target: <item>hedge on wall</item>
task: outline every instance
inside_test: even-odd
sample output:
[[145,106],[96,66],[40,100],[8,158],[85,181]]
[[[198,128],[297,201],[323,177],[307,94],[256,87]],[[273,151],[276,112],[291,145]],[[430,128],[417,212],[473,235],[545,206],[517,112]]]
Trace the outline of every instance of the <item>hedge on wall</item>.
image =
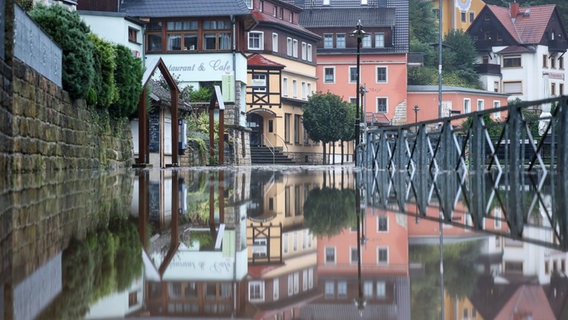
[[129,117],[136,114],[139,98],[142,91],[142,87],[141,82],[143,74],[143,67],[140,59],[133,57],[130,49],[122,45],[115,45],[116,61],[115,80],[118,91],[118,98],[116,102],[112,104],[110,110],[113,115],[118,116],[124,116]]
[[93,56],[94,58],[94,66],[95,70],[93,88],[96,95],[96,101],[87,101],[91,104],[95,104],[101,107],[109,107],[110,105],[118,100],[118,90],[115,83],[116,55],[113,45],[108,42],[103,40],[94,34],[90,34],[89,38],[92,42],[94,46]]
[[94,75],[93,45],[87,36],[90,32],[89,28],[80,18],[77,12],[69,10],[62,6],[58,5],[47,6],[41,5],[37,5],[28,13],[61,48],[63,53],[63,65],[62,76],[63,88],[68,91],[72,99],[86,98],[90,89],[92,88]]

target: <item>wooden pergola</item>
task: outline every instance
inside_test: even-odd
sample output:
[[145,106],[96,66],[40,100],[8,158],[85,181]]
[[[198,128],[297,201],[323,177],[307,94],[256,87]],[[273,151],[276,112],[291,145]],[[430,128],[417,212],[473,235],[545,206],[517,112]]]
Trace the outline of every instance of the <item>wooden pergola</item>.
[[142,79],[142,83],[143,89],[139,99],[138,107],[139,127],[139,151],[138,158],[136,162],[136,166],[143,166],[147,165],[149,161],[148,144],[147,112],[146,108],[147,102],[147,89],[148,83],[157,68],[159,69],[170,90],[171,100],[171,133],[172,155],[172,161],[171,166],[179,166],[178,157],[178,117],[178,99],[180,91],[176,83],[167,68],[163,60],[160,57],[159,59],[152,61],[147,67]]

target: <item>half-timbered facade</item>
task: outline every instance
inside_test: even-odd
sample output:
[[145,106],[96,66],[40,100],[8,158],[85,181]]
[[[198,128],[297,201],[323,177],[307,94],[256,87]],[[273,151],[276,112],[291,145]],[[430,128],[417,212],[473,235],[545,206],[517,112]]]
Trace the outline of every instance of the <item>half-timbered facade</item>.
[[247,33],[247,50],[249,54],[248,66],[249,86],[247,92],[247,123],[252,130],[251,137],[251,145],[279,149],[296,163],[322,163],[322,147],[309,139],[302,122],[303,108],[309,97],[316,89],[316,67],[315,44],[320,38],[299,24],[301,8],[289,1],[276,0],[270,1],[251,0],[246,2],[258,24],[255,28]]

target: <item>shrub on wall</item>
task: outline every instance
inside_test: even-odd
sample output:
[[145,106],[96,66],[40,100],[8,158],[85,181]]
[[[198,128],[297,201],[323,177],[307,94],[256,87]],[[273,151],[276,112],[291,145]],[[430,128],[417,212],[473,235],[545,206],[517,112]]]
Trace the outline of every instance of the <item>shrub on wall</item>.
[[93,86],[95,94],[96,101],[87,101],[90,103],[102,107],[109,107],[110,105],[118,100],[118,90],[115,83],[116,55],[113,45],[108,42],[103,40],[94,34],[90,34],[89,38],[92,42],[94,46],[93,56],[94,58],[94,69],[95,69]]
[[136,113],[139,97],[142,91],[142,87],[141,82],[143,74],[143,67],[140,59],[133,57],[130,49],[122,45],[115,45],[116,59],[115,82],[118,89],[118,100],[112,105],[110,110],[113,115],[130,117]]
[[90,31],[88,26],[81,19],[77,12],[71,11],[59,5],[53,5],[48,7],[43,5],[36,5],[29,13],[30,15],[57,44],[61,47],[63,54],[63,65],[62,76],[63,88],[68,91],[72,99],[86,98],[90,89],[93,84],[94,70],[93,53],[93,46],[88,37]]

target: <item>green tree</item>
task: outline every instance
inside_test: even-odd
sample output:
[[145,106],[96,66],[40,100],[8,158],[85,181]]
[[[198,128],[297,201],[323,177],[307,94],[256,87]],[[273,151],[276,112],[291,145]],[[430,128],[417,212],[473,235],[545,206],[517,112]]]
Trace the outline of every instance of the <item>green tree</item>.
[[90,89],[93,85],[94,74],[93,45],[88,36],[90,29],[81,19],[77,12],[71,11],[60,5],[53,5],[49,6],[37,5],[29,12],[30,15],[55,42],[61,47],[63,55],[62,66],[63,64],[62,77],[63,87],[70,95],[72,99],[86,98]]
[[327,143],[341,140],[346,135],[344,126],[352,124],[349,114],[349,108],[347,103],[342,100],[339,96],[329,93],[317,93],[313,95],[308,99],[308,103],[304,107],[303,122],[306,130],[312,140],[322,142],[323,146],[324,162],[326,158],[326,145]]
[[111,113],[116,116],[123,116],[130,117],[136,112],[140,95],[142,91],[142,86],[141,82],[143,74],[143,67],[140,59],[133,57],[130,49],[122,45],[115,45],[116,59],[115,82],[118,89],[118,99],[113,104],[110,109]]
[[306,226],[316,235],[324,236],[331,236],[339,234],[342,230],[351,225],[356,218],[355,205],[355,191],[352,189],[346,189],[342,190],[324,187],[323,189],[316,188],[310,191],[304,205],[304,214]]
[[478,78],[477,72],[475,70],[475,65],[477,54],[473,41],[469,35],[460,30],[453,30],[447,33],[444,39],[445,46],[443,49],[443,67],[446,71],[455,73],[459,76],[465,79],[472,84],[477,84]]

